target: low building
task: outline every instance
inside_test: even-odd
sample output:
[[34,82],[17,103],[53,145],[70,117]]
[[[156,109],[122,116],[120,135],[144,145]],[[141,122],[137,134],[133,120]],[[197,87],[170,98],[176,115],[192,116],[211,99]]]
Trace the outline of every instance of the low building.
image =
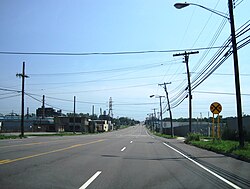
[[74,122],[74,117],[58,116],[60,117],[54,117],[55,130],[58,132],[89,132],[90,128],[89,127],[89,120],[85,117],[75,117],[75,121]]
[[43,107],[39,108],[36,110],[36,116],[39,117],[51,117],[60,116],[62,115],[62,111],[60,110],[56,111],[55,109],[51,108],[41,108]]
[[[20,116],[16,114],[13,113],[3,116],[0,117],[0,132],[20,132],[21,128],[21,116]],[[36,118],[37,117],[26,117],[25,115],[24,120],[24,130],[25,132],[32,131],[33,123]]]
[[33,121],[32,132],[56,132],[54,121],[54,118],[52,117],[47,117],[45,118],[35,118],[37,119]]
[[95,127],[97,132],[103,132],[112,131],[113,129],[113,123],[112,125],[111,121],[105,120],[93,120],[94,124],[95,122]]

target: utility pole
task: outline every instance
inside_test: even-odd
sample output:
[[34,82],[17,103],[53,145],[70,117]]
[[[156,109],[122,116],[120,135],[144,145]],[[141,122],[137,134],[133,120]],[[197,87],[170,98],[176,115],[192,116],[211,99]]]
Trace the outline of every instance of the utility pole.
[[20,74],[16,74],[16,77],[22,78],[22,90],[21,105],[21,138],[24,137],[24,92],[25,78],[29,78],[27,77],[29,76],[25,75],[25,62],[23,62],[23,67],[22,74],[18,73]]
[[76,96],[74,96],[74,107],[73,120],[73,133],[75,134],[76,133],[75,130],[75,111],[76,107],[75,109],[76,100]]
[[160,100],[160,120],[161,124],[160,122],[161,126],[160,129],[160,133],[163,133],[163,127],[162,114],[162,102],[161,98],[165,96],[159,96]]
[[172,120],[172,114],[170,105],[169,98],[167,90],[167,86],[165,85],[170,84],[171,84],[171,82],[165,83],[165,82],[162,84],[159,84],[159,86],[162,86],[163,84],[164,88],[166,95],[167,99],[168,107],[170,118],[171,132],[171,137],[175,136],[174,135],[173,125]]
[[189,98],[189,131],[191,134],[192,130],[191,128],[192,120],[192,101],[191,88],[190,75],[188,61],[189,63],[189,55],[191,54],[195,54],[199,53],[199,51],[191,52],[186,52],[186,51],[183,53],[175,54],[172,56],[184,56],[185,60],[184,59],[184,63],[186,63],[187,75],[188,82]]
[[241,96],[240,85],[239,72],[238,59],[237,50],[237,46],[235,34],[235,28],[233,12],[233,4],[232,0],[228,0],[229,11],[229,15],[230,21],[231,32],[233,52],[234,63],[235,87],[236,93],[237,111],[238,128],[239,136],[239,141],[240,147],[244,147],[244,136],[242,120],[242,113]]
[[153,119],[153,131],[155,131],[155,126],[156,112],[156,108],[152,109],[154,112],[152,117]]
[[92,105],[92,116],[94,116],[94,111],[95,107],[96,106]]
[[27,107],[27,116],[26,114],[28,120],[29,118],[29,107]]
[[43,95],[42,104],[42,119],[46,118],[45,117],[45,95]]
[[100,116],[103,114],[102,109],[101,107],[100,110]]
[[110,97],[109,102],[109,113],[108,114],[111,119],[113,116],[113,104],[112,97]]

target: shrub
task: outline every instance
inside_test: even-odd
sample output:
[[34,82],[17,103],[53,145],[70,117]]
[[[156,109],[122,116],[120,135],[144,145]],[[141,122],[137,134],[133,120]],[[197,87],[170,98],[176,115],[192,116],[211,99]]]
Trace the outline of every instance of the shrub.
[[188,133],[187,137],[185,141],[185,142],[189,143],[191,141],[200,141],[201,135],[200,133]]
[[[234,130],[227,128],[225,128],[222,133],[222,139],[225,140],[229,140],[238,141],[239,139],[239,135],[238,131],[234,129]],[[246,141],[250,141],[250,132],[247,132],[246,130],[243,131],[244,133],[243,132],[244,136],[244,140]]]
[[238,139],[238,134],[237,130],[232,130],[228,128],[225,128],[222,133],[222,139],[225,140],[232,140],[237,141]]

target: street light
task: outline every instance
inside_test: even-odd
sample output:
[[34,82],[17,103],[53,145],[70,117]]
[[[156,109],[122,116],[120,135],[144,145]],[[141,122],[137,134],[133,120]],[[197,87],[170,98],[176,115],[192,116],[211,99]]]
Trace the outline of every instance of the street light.
[[211,9],[201,5],[193,3],[176,3],[174,6],[175,8],[180,9],[184,8],[190,5],[192,5],[200,7],[214,13],[227,19],[231,19],[227,16],[228,15],[224,13],[213,9]]
[[162,115],[162,102],[161,98],[166,96],[154,95],[150,95],[150,98],[155,97],[155,98],[159,98],[160,100],[160,121],[161,119],[160,123],[161,121],[160,133],[163,133],[163,128]]
[[178,9],[181,9],[191,5],[197,6],[216,14],[225,18],[229,20],[230,21],[230,25],[231,31],[233,53],[234,63],[235,86],[236,93],[237,109],[238,125],[239,137],[239,141],[240,147],[244,147],[244,137],[242,121],[242,114],[241,95],[240,88],[239,69],[238,63],[237,46],[235,34],[235,28],[233,12],[233,4],[232,0],[228,0],[229,12],[229,16],[228,18],[227,14],[220,12],[216,10],[211,9],[198,4],[192,3],[177,3],[173,6]]

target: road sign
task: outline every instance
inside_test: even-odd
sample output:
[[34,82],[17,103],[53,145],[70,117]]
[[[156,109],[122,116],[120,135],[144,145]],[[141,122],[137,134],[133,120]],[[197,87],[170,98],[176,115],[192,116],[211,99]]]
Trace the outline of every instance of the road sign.
[[218,114],[222,111],[222,107],[220,103],[216,102],[215,102],[211,104],[210,107],[210,111],[214,114]]

